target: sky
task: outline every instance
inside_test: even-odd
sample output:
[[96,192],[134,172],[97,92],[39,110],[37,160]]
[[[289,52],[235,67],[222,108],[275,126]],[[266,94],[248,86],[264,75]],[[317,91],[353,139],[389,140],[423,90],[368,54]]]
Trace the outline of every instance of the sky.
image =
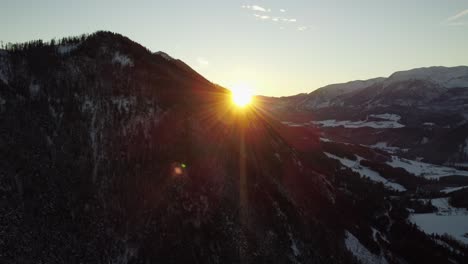
[[47,40],[104,30],[120,33],[154,51],[163,51],[175,58],[181,59],[212,82],[228,87],[239,85],[250,86],[256,95],[283,96],[310,92],[328,84],[388,76],[395,71],[431,66],[451,66],[468,65],[468,0],[259,0],[255,1],[219,0],[173,0],[169,1],[147,0],[122,1],[117,0],[0,0],[0,40],[4,42],[22,42],[34,39]]

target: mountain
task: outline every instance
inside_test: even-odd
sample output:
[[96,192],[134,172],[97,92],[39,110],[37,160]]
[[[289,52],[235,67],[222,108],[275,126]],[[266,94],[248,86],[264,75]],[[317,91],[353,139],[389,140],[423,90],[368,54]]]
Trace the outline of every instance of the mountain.
[[[286,121],[305,122],[314,122],[319,125],[325,130],[347,130],[339,135],[346,135],[347,141],[359,144],[372,145],[383,143],[402,149],[408,150],[407,156],[412,158],[421,157],[431,162],[440,163],[453,163],[462,164],[468,162],[468,157],[464,151],[467,141],[465,126],[468,115],[468,66],[463,66],[449,68],[445,67],[429,67],[397,72],[386,78],[381,78],[331,85],[319,89],[290,104],[279,103],[286,111],[270,108]],[[380,130],[370,130],[365,128],[380,128]]]
[[89,36],[65,39],[53,44],[39,41],[16,45],[2,52],[0,92],[1,196],[1,263],[107,263],[200,262],[204,263],[261,262],[293,262],[311,259],[320,262],[332,255],[335,262],[351,263],[343,242],[343,229],[324,228],[324,218],[316,213],[330,205],[334,196],[327,180],[300,162],[301,157],[273,130],[274,122],[253,112],[238,113],[231,108],[229,93],[223,88],[212,84],[181,61],[162,53],[153,53],[123,36],[107,32],[98,32]]
[[438,98],[449,92],[451,89],[468,87],[468,66],[450,67],[436,67],[422,68],[405,71],[397,72],[386,78],[377,78],[364,81],[354,81],[346,83],[329,85],[312,92],[308,96],[300,105],[304,110],[314,110],[328,107],[337,106],[371,107],[396,105],[400,106],[427,105]]
[[[468,66],[450,68],[442,67],[423,68],[398,72],[389,77],[326,86],[306,95],[282,98],[260,98],[263,108],[267,109],[293,132],[301,131],[301,145],[305,146],[315,137],[319,137],[319,147],[302,149],[310,155],[318,151],[325,154],[327,158],[336,161],[341,170],[350,170],[362,180],[367,179],[375,183],[383,184],[384,189],[397,192],[385,197],[398,201],[408,212],[404,218],[418,229],[430,235],[441,244],[440,237],[449,238],[460,242],[466,246],[468,237],[468,209],[466,205],[468,200],[468,82]],[[344,173],[340,170],[334,177],[340,177]],[[446,259],[444,263],[453,261]],[[344,189],[349,190],[349,185]]]
[[[366,166],[393,172],[381,162],[389,162],[391,157],[378,150],[323,141],[317,129],[285,125],[261,102],[243,110],[233,108],[227,90],[208,81],[183,62],[161,52],[154,53],[125,37],[111,32],[96,33],[49,42],[36,41],[11,45],[0,53],[0,245],[0,263],[9,263],[326,263],[441,263],[449,259],[455,263],[464,263],[468,250],[463,244],[449,236],[428,236],[408,220],[408,208],[433,211],[431,206],[406,199],[401,190],[388,188],[384,184],[363,178],[352,168],[344,168],[339,162],[360,161]],[[454,203],[463,207],[464,190],[453,191]],[[409,175],[404,185],[409,189],[423,181]],[[292,98],[289,103],[301,101],[305,95]]]

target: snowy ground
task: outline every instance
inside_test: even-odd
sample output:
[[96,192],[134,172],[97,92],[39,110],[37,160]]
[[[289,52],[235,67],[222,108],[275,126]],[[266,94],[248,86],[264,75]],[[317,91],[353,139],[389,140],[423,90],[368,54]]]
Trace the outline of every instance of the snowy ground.
[[398,168],[402,168],[409,172],[417,176],[432,179],[437,179],[441,177],[457,175],[460,176],[468,176],[468,171],[464,171],[449,167],[442,166],[426,163],[418,161],[409,160],[395,156],[392,156],[392,161],[386,163],[389,165]]
[[369,177],[371,181],[379,182],[383,183],[385,186],[391,189],[398,191],[406,191],[405,187],[397,183],[391,182],[386,179],[379,174],[379,173],[368,168],[360,165],[360,160],[362,160],[362,158],[358,157],[359,158],[355,161],[344,158],[339,157],[332,154],[328,153],[325,152],[325,156],[326,155],[330,158],[332,158],[340,161],[342,165],[349,168],[355,172],[359,173],[362,177]]
[[347,128],[359,128],[368,127],[377,129],[392,128],[401,128],[406,126],[402,124],[401,124],[397,121],[392,120],[378,121],[348,121],[350,120],[339,121],[332,119],[331,120],[313,121],[311,121],[312,124],[319,125],[322,127],[339,127],[341,126]]
[[398,121],[402,118],[399,115],[386,113],[385,114],[381,114],[371,115],[369,116],[371,117],[387,120],[394,121]]
[[453,192],[464,189],[464,188],[468,188],[468,186],[463,186],[459,187],[450,187],[442,189],[440,192],[447,194]]
[[437,199],[432,199],[431,202],[438,210],[434,213],[416,214],[411,214],[409,220],[416,225],[422,230],[428,234],[438,234],[440,235],[447,234],[460,241],[468,245],[468,237],[463,236],[468,232],[468,211],[464,209],[455,208],[449,205],[448,198],[439,198]]
[[383,263],[381,264],[388,263],[384,256],[378,256],[370,252],[365,246],[361,244],[357,238],[351,233],[347,231],[346,230],[345,237],[345,245],[346,247],[361,263],[366,264]]

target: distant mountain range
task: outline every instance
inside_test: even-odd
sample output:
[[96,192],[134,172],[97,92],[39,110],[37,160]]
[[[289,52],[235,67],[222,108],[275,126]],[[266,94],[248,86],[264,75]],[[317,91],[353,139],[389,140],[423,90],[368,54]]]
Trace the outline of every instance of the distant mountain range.
[[[407,155],[414,157],[423,157],[430,161],[438,163],[468,163],[468,124],[468,66],[457,67],[437,67],[421,68],[405,71],[397,72],[386,78],[377,78],[364,81],[353,81],[346,83],[329,85],[309,93],[292,97],[272,98],[264,98],[260,101],[273,101],[264,105],[272,111],[277,112],[283,116],[284,121],[296,121],[303,124],[313,122],[320,126],[325,130],[347,130],[347,139],[342,140],[356,143],[372,145],[384,142],[389,145],[408,150]],[[362,121],[369,120],[382,121],[387,119],[376,117],[380,115],[393,115],[398,117],[398,125],[394,126],[390,123],[389,129],[371,130],[365,128],[372,127],[371,123]],[[362,122],[361,125],[345,125],[347,122]]]
[[390,77],[330,86],[306,95],[282,98],[259,98],[256,104],[241,111],[232,107],[229,93],[225,88],[212,84],[184,63],[163,52],[153,52],[125,37],[110,31],[47,42],[37,41],[9,45],[0,54],[0,263],[449,263],[465,263],[468,255],[467,173],[463,168],[467,124],[464,115],[466,68],[414,70],[411,74],[401,73]]

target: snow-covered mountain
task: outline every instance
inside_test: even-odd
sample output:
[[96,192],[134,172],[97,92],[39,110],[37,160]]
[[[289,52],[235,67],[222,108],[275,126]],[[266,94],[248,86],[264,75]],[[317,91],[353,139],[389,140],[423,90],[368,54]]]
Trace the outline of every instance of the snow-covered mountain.
[[344,95],[348,94],[355,93],[361,90],[379,83],[383,82],[386,78],[376,78],[363,81],[359,80],[346,83],[329,85],[319,89],[315,92],[313,96],[308,97],[303,103],[303,107],[307,109],[315,109],[328,107],[335,104],[340,104],[337,99]]
[[354,81],[346,83],[329,85],[321,88],[309,94],[307,98],[299,106],[306,110],[312,110],[335,106],[362,106],[364,103],[367,106],[379,106],[400,105],[407,106],[429,104],[432,100],[444,95],[451,88],[468,88],[468,66],[460,66],[458,67],[437,67],[421,68],[405,71],[397,72],[386,78],[377,78],[364,81]]
[[[319,126],[324,130],[347,130],[335,135],[342,135],[346,133],[347,141],[361,144],[372,145],[384,142],[389,146],[408,150],[406,154],[420,157],[424,157],[433,162],[442,163],[449,162],[461,164],[468,163],[468,159],[462,150],[468,137],[466,126],[468,119],[468,65],[457,67],[429,67],[397,72],[388,77],[326,86],[304,96],[299,100],[292,101],[287,98],[277,99],[276,103],[264,106],[282,116],[284,122],[295,121],[296,117],[301,116],[300,121]],[[383,115],[399,116],[399,121],[376,118]],[[274,109],[275,105],[282,105],[282,109]],[[369,131],[363,128],[374,128]]]

